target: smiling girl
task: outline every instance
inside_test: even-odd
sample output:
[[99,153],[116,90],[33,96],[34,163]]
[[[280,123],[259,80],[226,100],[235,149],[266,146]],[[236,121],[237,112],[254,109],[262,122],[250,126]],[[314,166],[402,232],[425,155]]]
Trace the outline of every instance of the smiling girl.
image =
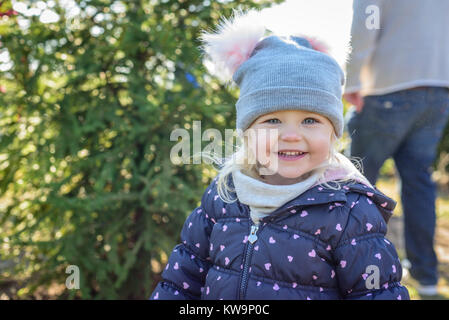
[[333,127],[330,121],[325,117],[315,113],[299,110],[286,110],[269,113],[258,118],[250,128],[260,132],[264,130],[278,131],[279,140],[275,139],[263,141],[264,136],[269,138],[270,134],[259,134],[256,146],[251,148],[265,153],[269,160],[268,168],[271,168],[272,175],[261,175],[261,178],[267,183],[275,185],[290,184],[303,180],[305,176],[310,175],[311,171],[330,158],[329,152],[333,133]]
[[396,203],[371,185],[350,160],[336,150],[336,144],[343,133],[343,109],[341,99],[341,87],[344,82],[343,72],[332,57],[315,49],[305,37],[263,36],[265,30],[249,19],[250,14],[238,16],[220,26],[218,33],[204,33],[205,51],[219,65],[225,65],[232,78],[240,87],[240,96],[237,102],[237,126],[244,134],[242,147],[224,163],[217,176],[205,191],[200,204],[188,217],[181,232],[181,243],[174,248],[162,275],[163,279],[154,290],[151,299],[408,299],[408,290],[400,284],[402,269],[393,244],[385,238],[387,224]]

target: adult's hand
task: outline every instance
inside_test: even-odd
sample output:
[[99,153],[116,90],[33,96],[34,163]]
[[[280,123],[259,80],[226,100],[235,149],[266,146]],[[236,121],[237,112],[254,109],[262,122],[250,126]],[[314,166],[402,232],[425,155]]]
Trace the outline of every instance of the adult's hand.
[[358,92],[348,93],[344,94],[343,97],[344,99],[356,107],[356,112],[359,113],[362,111],[364,105],[364,101],[362,95],[361,97],[360,92],[356,91]]

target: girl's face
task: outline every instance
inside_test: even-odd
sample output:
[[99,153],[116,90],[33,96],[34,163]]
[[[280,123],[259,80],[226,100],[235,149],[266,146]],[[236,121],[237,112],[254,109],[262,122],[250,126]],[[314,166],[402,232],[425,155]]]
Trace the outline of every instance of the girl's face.
[[[270,113],[262,116],[255,120],[249,129],[253,129],[248,138],[250,150],[254,153],[258,162],[262,167],[259,172],[267,183],[274,184],[290,184],[298,182],[307,177],[305,175],[328,159],[331,145],[331,138],[334,129],[332,123],[324,116],[311,112],[299,110],[284,110]],[[301,155],[297,155],[299,151],[305,153]],[[290,155],[284,153],[289,151]],[[292,156],[290,152],[295,152]]]

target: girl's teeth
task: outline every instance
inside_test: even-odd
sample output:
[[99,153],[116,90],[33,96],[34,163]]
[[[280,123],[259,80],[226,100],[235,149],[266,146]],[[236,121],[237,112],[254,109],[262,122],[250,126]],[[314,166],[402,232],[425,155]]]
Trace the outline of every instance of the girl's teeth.
[[279,152],[280,155],[289,156],[297,156],[303,154],[303,152]]

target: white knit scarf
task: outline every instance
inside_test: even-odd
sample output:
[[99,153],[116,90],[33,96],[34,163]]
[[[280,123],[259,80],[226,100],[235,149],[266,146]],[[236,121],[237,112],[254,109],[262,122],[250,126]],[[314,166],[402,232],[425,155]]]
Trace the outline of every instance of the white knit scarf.
[[331,171],[326,169],[321,168],[320,169],[311,171],[308,177],[298,183],[287,185],[274,185],[263,182],[242,172],[240,169],[232,173],[236,193],[240,202],[249,206],[251,217],[254,223],[258,224],[260,219],[266,216],[284,204],[298,196],[319,183],[323,183],[319,178],[320,174],[325,170],[325,181],[330,181],[334,179],[340,178],[345,176],[345,172],[338,170]]

